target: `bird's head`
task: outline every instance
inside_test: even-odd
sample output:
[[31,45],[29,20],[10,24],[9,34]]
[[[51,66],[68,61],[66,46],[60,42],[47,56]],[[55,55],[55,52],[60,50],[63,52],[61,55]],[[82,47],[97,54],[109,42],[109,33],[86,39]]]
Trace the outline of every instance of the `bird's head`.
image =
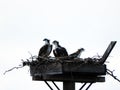
[[82,52],[80,51],[85,51],[85,49],[84,48],[81,48],[77,50],[79,51]]
[[59,45],[59,42],[55,40],[52,42],[54,45]]
[[42,40],[45,41],[46,44],[49,44],[50,40],[46,38]]
[[54,40],[52,43],[56,46],[54,47],[57,48],[60,46],[58,41]]

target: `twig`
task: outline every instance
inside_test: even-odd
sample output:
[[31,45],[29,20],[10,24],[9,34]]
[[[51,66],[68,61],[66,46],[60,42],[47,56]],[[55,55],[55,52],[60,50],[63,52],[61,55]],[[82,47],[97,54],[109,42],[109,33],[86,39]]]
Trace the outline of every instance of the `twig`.
[[4,75],[8,72],[13,70],[14,69],[18,69],[24,67],[20,65],[18,66],[20,67],[14,67],[10,69],[5,71],[4,74]]
[[97,54],[92,57],[92,59],[101,59],[103,57],[97,53]]
[[120,82],[120,79],[116,78],[118,77],[113,75],[115,74],[113,72],[116,70],[110,71],[112,70],[107,69],[107,74],[108,74],[113,77],[113,78],[119,82]]
[[31,57],[30,57],[32,60],[33,62],[33,57],[31,53],[28,51],[28,53],[29,53]]

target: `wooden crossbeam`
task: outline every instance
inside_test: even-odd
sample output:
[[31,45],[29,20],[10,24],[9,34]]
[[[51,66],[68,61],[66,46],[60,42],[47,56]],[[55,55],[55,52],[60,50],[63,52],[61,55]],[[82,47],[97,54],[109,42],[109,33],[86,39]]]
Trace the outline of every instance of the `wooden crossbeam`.
[[42,76],[38,75],[33,76],[32,79],[36,81],[67,81],[80,82],[105,82],[105,77],[103,76],[83,76],[75,75],[71,75],[67,74],[69,75],[65,74],[62,74],[58,75],[46,75]]

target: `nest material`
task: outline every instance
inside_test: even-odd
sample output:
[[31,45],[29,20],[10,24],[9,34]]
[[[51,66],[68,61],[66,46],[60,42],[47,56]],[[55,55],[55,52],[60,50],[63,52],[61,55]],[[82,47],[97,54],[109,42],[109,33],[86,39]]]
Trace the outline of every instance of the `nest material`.
[[81,58],[77,58],[71,59],[71,57],[61,57],[57,58],[53,57],[48,57],[46,58],[40,57],[35,59],[30,61],[31,60],[28,60],[24,62],[23,63],[24,67],[26,65],[30,66],[30,69],[31,75],[36,74],[43,74],[47,73],[52,74],[52,73],[56,73],[60,72],[58,73],[62,72],[63,64],[72,64],[76,65],[91,64],[95,64],[93,65],[98,64],[100,63],[98,62],[102,59],[98,58],[84,58],[86,59]]
[[102,59],[100,58],[91,58],[89,57],[84,59],[82,58],[76,58],[72,59],[69,57],[58,57],[60,58],[50,57],[46,58],[40,57],[41,58],[37,58],[33,60],[34,59],[31,60],[27,59],[27,61],[23,61],[23,66],[27,66],[25,65],[32,66],[39,66],[51,64],[55,63],[53,64],[61,63],[59,64],[66,63],[75,63],[84,64],[82,63],[87,64],[100,64],[100,63]]

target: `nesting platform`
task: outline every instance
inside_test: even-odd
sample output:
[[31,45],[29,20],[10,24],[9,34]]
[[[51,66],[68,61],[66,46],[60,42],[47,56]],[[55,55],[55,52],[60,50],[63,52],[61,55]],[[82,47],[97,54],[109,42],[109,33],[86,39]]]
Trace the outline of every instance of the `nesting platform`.
[[112,50],[116,43],[116,41],[111,41],[108,47],[105,52],[101,58],[89,58],[81,59],[83,58],[72,59],[68,56],[69,57],[58,58],[60,59],[56,58],[53,59],[49,58],[45,59],[41,59],[37,61],[34,61],[30,63],[30,72],[33,79],[33,80],[46,81],[44,80],[49,81],[66,81],[83,82],[105,82],[105,77],[104,77],[106,74],[106,65],[104,63]]
[[75,82],[79,82],[84,83],[82,87],[78,90],[82,90],[86,83],[90,83],[90,85],[85,89],[87,90],[93,84],[91,83],[101,82],[105,82],[106,69],[106,65],[104,63],[112,50],[116,43],[116,41],[111,41],[111,42],[105,52],[102,57],[96,58],[84,58],[86,59],[78,58],[72,58],[68,56],[68,57],[57,58],[53,57],[45,58],[38,59],[34,61],[32,59],[32,62],[24,62],[23,65],[29,65],[30,69],[30,73],[34,81],[45,81],[45,82],[49,87],[52,90],[53,90],[49,84],[48,85],[47,81],[52,81],[54,85],[55,85],[58,90],[60,90],[54,82],[55,81],[59,81],[63,82],[63,90],[75,90]]
[[37,67],[33,65],[30,66],[30,70],[31,74],[33,80],[40,81],[67,81],[82,82],[105,82],[105,78],[104,75],[106,75],[106,65],[93,64],[89,63],[84,63],[72,61],[71,62],[69,61],[65,61],[61,63],[59,62],[49,62],[49,63],[47,62],[46,64],[37,66]]

